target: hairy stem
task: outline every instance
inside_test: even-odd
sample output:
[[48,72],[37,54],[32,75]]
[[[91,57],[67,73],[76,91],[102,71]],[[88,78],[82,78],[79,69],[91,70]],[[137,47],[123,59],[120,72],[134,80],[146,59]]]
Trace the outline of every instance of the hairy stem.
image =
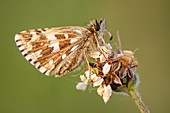
[[142,100],[141,101],[141,97],[138,91],[136,90],[138,89],[127,89],[126,91],[128,94],[130,96],[137,106],[141,113],[150,113],[150,112],[144,104]]

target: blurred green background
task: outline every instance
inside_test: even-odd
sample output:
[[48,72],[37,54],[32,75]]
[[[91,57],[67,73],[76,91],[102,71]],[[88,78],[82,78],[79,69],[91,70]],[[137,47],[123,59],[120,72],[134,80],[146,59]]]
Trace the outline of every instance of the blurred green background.
[[139,64],[138,73],[140,74],[141,82],[139,89],[143,100],[152,113],[170,113],[170,82],[169,84],[170,76],[170,31],[170,4],[169,0],[95,0],[46,0],[0,0],[0,35],[1,33],[0,43],[0,113],[140,113],[130,97],[113,94],[109,102],[105,104],[100,96],[95,91],[89,92],[87,91],[83,92],[75,90],[76,81],[79,81],[79,77],[71,77],[71,73],[61,78],[49,77],[45,76],[38,71],[28,62],[23,57],[15,45],[14,38],[15,34],[23,30],[47,27],[71,25],[79,25],[84,26],[91,20],[95,18],[105,18],[107,22],[107,28],[114,36],[117,30],[119,30],[124,49],[134,50],[138,48],[140,49],[135,54]]

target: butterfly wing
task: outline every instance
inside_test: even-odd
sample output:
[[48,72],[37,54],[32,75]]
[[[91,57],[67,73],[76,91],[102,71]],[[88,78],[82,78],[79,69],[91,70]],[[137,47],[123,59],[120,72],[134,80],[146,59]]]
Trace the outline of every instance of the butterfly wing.
[[52,74],[61,76],[62,75],[67,73],[72,70],[76,68],[81,64],[83,55],[82,49],[86,42],[88,37],[90,37],[91,33],[90,31],[83,27],[79,26],[66,26],[66,27],[46,28],[33,30],[29,30],[23,31],[15,35],[15,40],[16,44],[24,57],[42,73],[46,75],[48,75]]

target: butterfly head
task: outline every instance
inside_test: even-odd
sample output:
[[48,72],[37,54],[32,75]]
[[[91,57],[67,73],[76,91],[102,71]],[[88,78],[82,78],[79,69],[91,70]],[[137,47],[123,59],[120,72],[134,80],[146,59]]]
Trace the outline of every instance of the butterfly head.
[[107,32],[109,34],[110,38],[111,41],[112,37],[112,34],[106,30],[106,23],[105,19],[99,19],[101,20],[95,19],[91,21],[90,20],[90,24],[88,24],[88,28],[93,32],[95,32],[98,36],[102,36],[103,37],[104,36],[104,32]]
[[106,29],[106,23],[105,19],[102,19],[100,20],[95,19],[89,22],[91,23],[88,25],[91,30],[100,34],[103,34]]

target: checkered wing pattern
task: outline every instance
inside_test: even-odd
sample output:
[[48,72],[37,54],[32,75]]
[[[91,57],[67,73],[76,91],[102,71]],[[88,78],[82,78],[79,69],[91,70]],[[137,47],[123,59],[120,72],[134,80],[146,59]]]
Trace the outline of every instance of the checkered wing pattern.
[[23,31],[15,35],[15,40],[16,44],[24,57],[42,73],[46,75],[54,75],[61,76],[73,70],[79,66],[83,60],[83,50],[89,45],[88,40],[88,38],[92,36],[92,33],[87,29],[83,27],[79,26],[66,26],[66,27],[46,28],[30,30]]

